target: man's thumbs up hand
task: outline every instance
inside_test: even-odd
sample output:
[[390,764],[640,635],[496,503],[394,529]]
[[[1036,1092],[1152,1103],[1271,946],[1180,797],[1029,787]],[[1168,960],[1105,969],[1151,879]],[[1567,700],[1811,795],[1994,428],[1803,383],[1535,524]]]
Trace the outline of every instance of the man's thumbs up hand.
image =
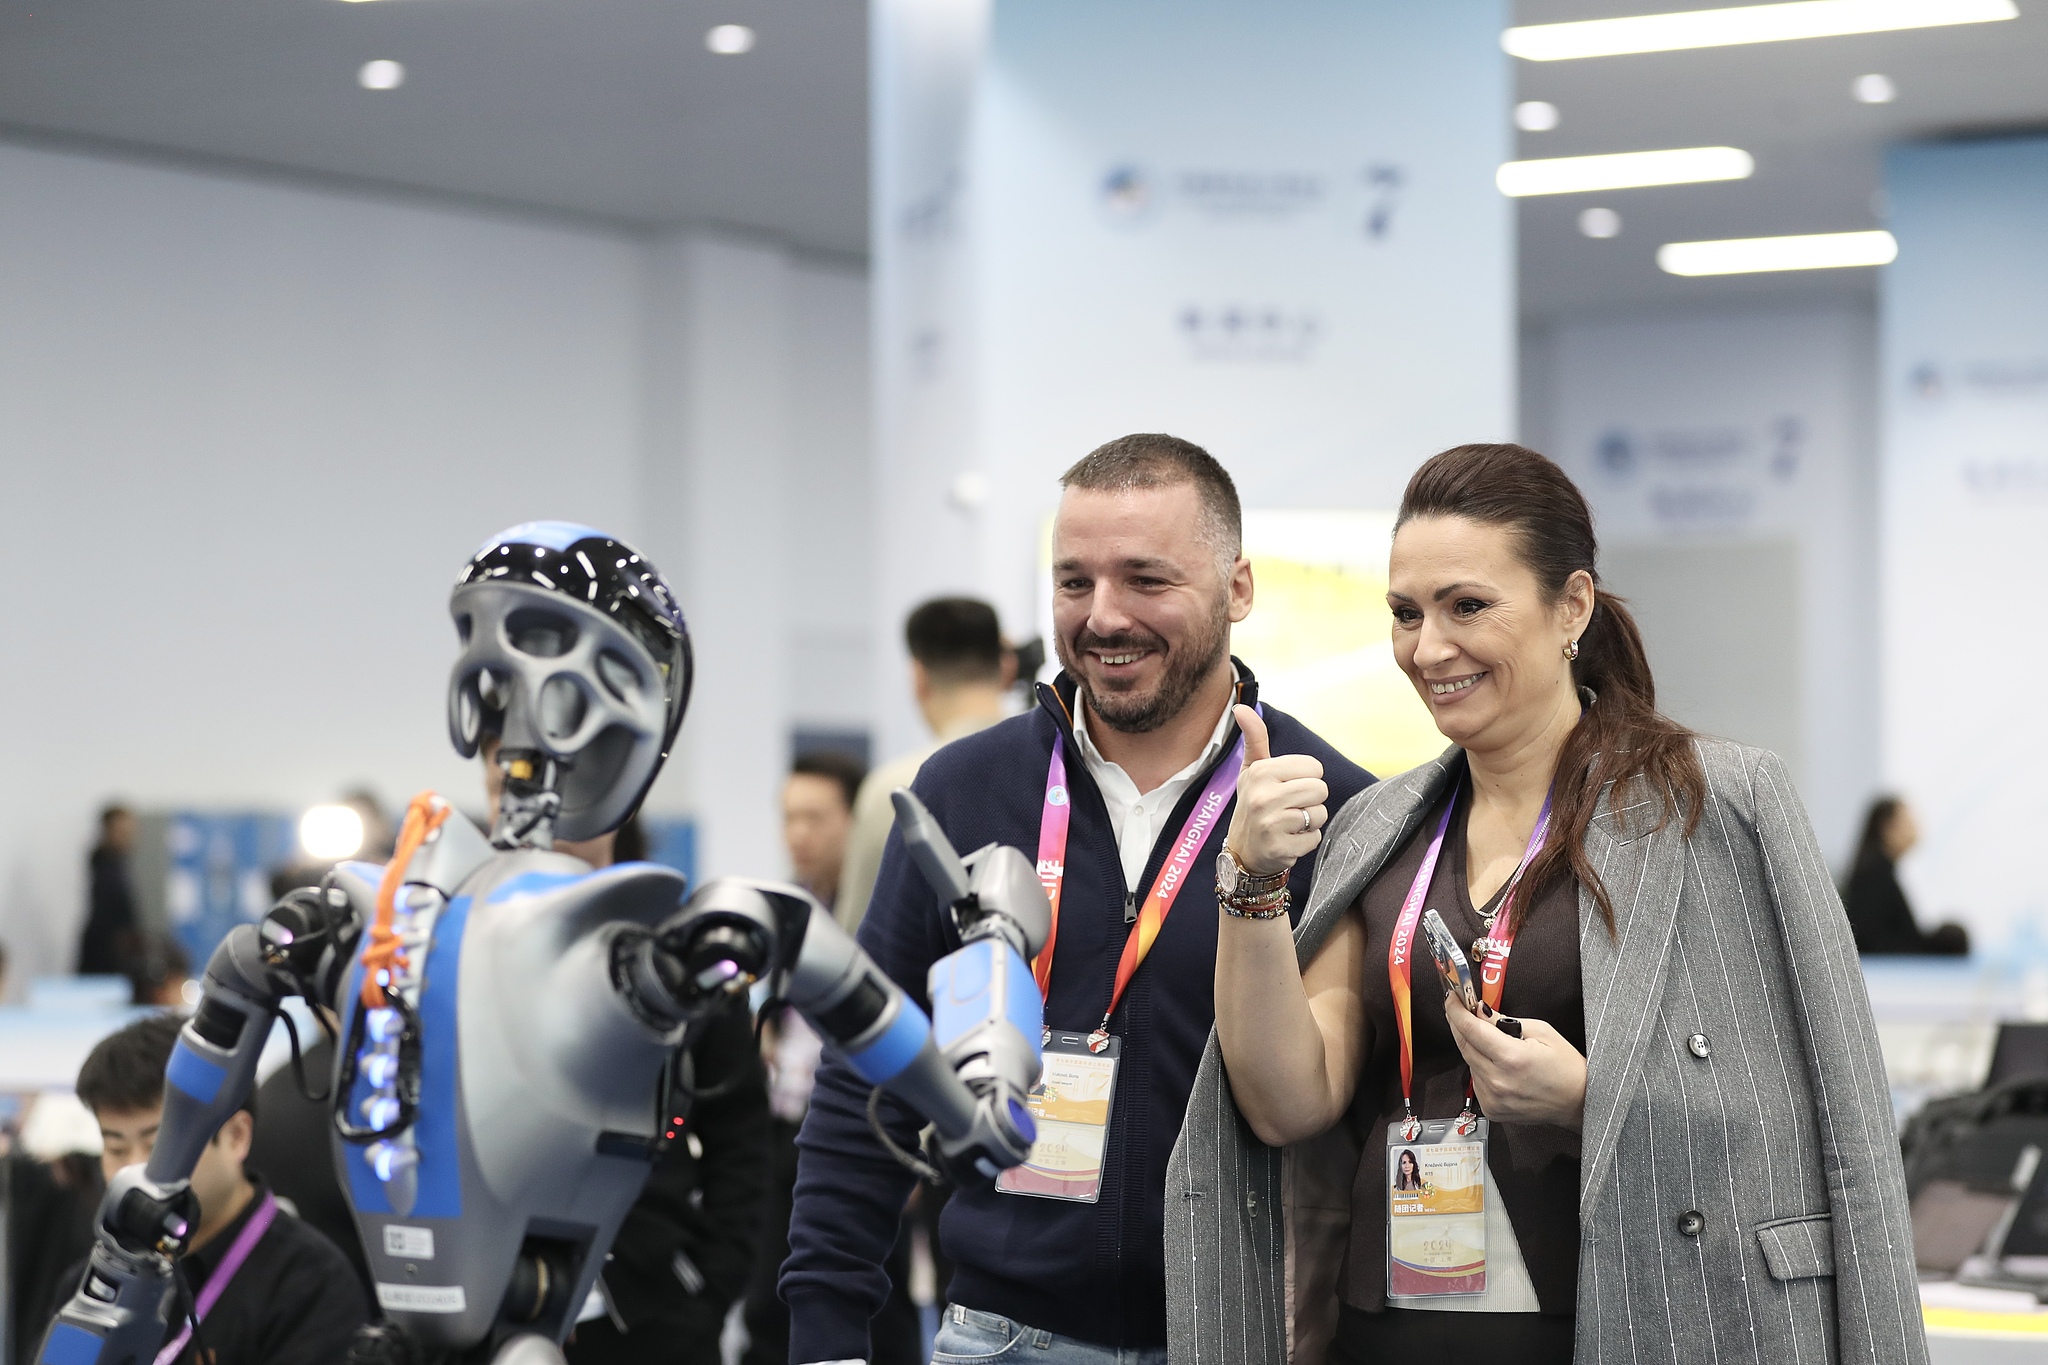
[[1233,709],[1235,719],[1244,738],[1246,766],[1270,758],[1272,753],[1269,732],[1262,717],[1254,707],[1236,704]]
[[1323,826],[1328,822],[1327,790],[1320,761],[1309,755],[1272,756],[1270,735],[1265,722],[1255,709],[1241,704],[1233,710],[1244,742],[1244,765],[1239,778],[1237,802],[1226,844],[1244,870],[1260,875],[1285,870],[1319,846]]

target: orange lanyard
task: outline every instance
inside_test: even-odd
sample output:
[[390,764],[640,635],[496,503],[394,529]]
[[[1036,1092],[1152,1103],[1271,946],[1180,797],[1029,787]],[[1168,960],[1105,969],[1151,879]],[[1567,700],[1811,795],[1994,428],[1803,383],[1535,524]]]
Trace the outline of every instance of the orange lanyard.
[[[1128,984],[1155,943],[1203,845],[1234,796],[1245,749],[1241,735],[1222,762],[1215,768],[1152,884],[1119,959],[1111,996],[1099,1028],[1088,1036],[1089,1050],[1100,1053],[1108,1044],[1108,1024]],[[1056,734],[1048,771],[1038,852],[1038,871],[1051,907],[1051,920],[1044,946],[1033,962],[1033,972],[1042,996],[1048,991],[1058,928],[1065,853],[1071,814],[1071,796],[1067,787],[1063,734]]]
[[[1388,967],[1400,1043],[1404,1114],[1408,1122],[1414,1122],[1412,1099],[1413,1048],[1412,1035],[1412,969],[1416,930],[1458,799],[1455,790],[1404,902],[1389,946]],[[1508,884],[1495,920],[1502,927],[1483,941],[1487,945],[1479,961],[1481,997],[1488,1007],[1498,1011],[1503,996],[1505,975],[1516,928],[1510,911],[1524,874],[1546,842],[1551,815],[1551,798],[1547,796],[1522,858]]]

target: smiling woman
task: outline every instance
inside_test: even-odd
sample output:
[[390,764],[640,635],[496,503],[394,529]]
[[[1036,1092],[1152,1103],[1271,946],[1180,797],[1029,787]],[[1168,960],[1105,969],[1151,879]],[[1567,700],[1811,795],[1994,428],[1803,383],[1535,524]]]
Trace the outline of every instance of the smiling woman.
[[[1216,962],[1217,1040],[1197,1081],[1168,1185],[1190,1217],[1168,1227],[1175,1352],[1280,1364],[1287,1347],[1226,1348],[1199,1308],[1232,1286],[1251,1321],[1289,1322],[1293,1365],[1474,1350],[1523,1362],[1691,1359],[1681,1342],[1747,1341],[1744,1359],[1925,1360],[1903,1182],[1876,1036],[1845,918],[1784,765],[1775,755],[1696,735],[1659,713],[1642,639],[1623,602],[1600,587],[1592,520],[1582,494],[1553,462],[1518,445],[1470,445],[1436,455],[1408,483],[1387,573],[1395,658],[1452,748],[1347,803],[1324,828],[1315,892],[1297,931],[1223,907]],[[1321,818],[1282,759],[1245,764],[1228,848],[1251,878],[1282,873]],[[1469,952],[1478,1008],[1413,974],[1418,924],[1442,964]],[[1399,1198],[1419,1177],[1434,1194]]]

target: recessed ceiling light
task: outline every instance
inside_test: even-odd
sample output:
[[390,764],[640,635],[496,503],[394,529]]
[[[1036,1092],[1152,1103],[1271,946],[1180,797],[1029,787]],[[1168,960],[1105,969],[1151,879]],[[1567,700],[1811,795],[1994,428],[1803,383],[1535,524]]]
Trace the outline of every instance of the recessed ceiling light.
[[1790,3],[1739,6],[1508,28],[1502,35],[1502,47],[1512,55],[1535,62],[1712,47],[2017,19],[2015,0],[1796,0]]
[[1583,236],[1594,239],[1611,239],[1620,233],[1622,226],[1621,216],[1614,209],[1603,207],[1593,207],[1585,210],[1578,216],[1578,227]]
[[1842,233],[1671,243],[1661,246],[1656,257],[1659,267],[1667,273],[1684,276],[1706,276],[1730,274],[1877,266],[1890,263],[1897,257],[1897,243],[1891,233],[1881,230]]
[[706,32],[705,45],[710,52],[720,55],[739,55],[749,52],[756,44],[757,36],[753,28],[740,24],[727,23],[714,26]]
[[360,69],[358,75],[359,84],[367,90],[386,91],[395,89],[404,83],[406,74],[404,66],[395,60],[377,59],[365,63]]
[[1860,75],[1852,84],[1852,95],[1858,102],[1875,105],[1893,102],[1897,96],[1897,87],[1889,76],[1878,73]]
[[1754,171],[1754,160],[1747,152],[1733,147],[1701,147],[1508,162],[1497,168],[1496,181],[1501,193],[1515,197],[1744,179]]
[[1554,130],[1560,123],[1560,112],[1556,105],[1546,101],[1533,100],[1516,104],[1514,111],[1514,120],[1517,127],[1524,132],[1544,132]]

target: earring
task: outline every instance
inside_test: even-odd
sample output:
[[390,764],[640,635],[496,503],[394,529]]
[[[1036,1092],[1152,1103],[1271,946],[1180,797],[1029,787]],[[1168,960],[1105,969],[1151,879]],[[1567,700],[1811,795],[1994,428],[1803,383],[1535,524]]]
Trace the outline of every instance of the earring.
[[1574,661],[1579,657],[1580,649],[1578,641],[1574,639],[1567,641],[1563,648],[1564,657],[1569,661]]

